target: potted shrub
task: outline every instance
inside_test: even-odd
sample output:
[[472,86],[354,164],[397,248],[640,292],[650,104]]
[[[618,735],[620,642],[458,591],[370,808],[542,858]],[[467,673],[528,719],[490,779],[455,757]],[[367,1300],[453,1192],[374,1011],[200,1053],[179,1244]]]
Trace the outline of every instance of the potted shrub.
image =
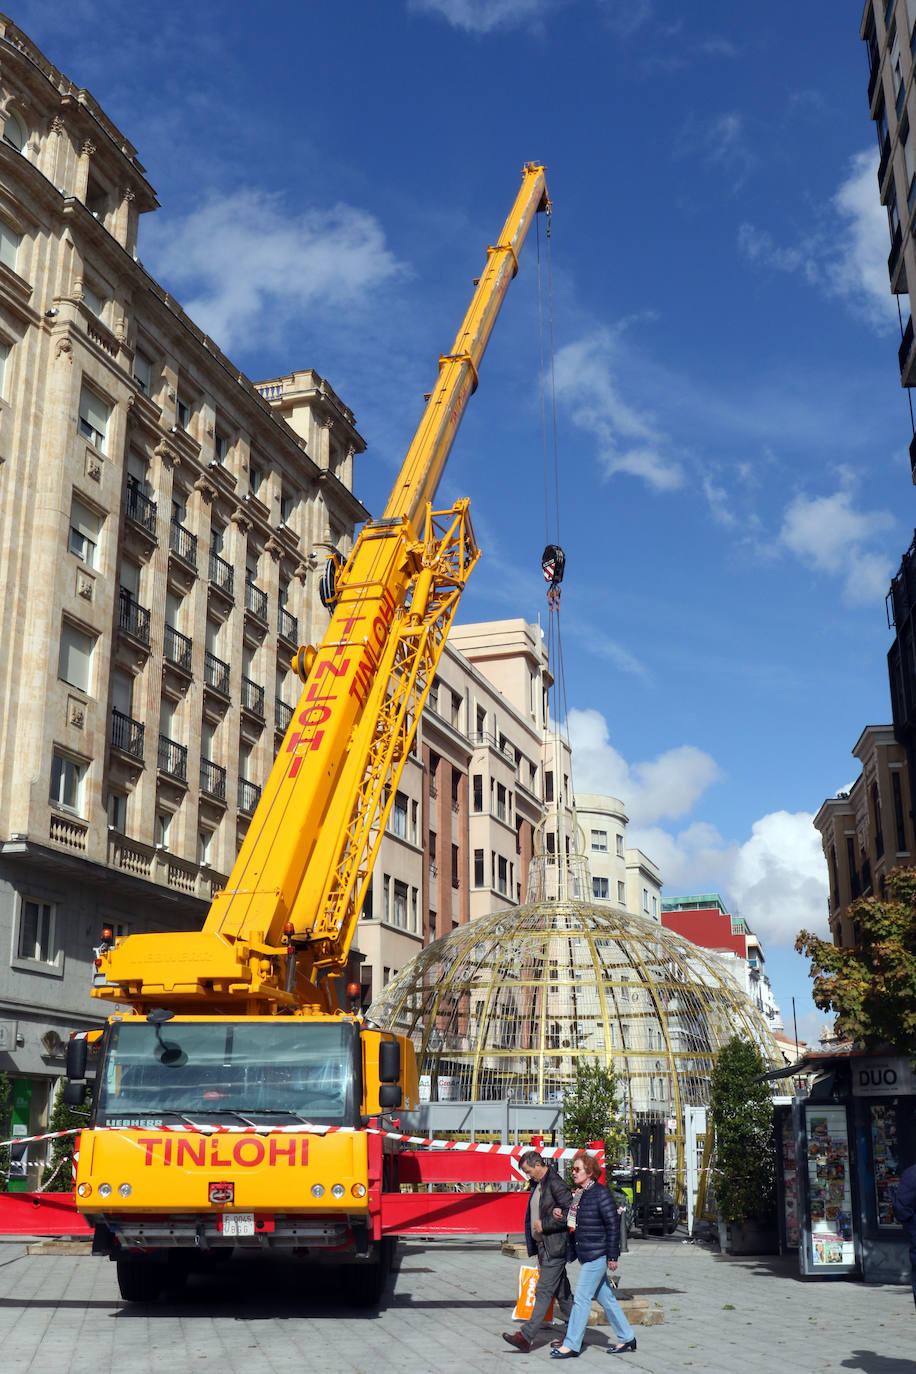
[[776,1219],[775,1160],[772,1099],[769,1085],[761,1078],[768,1068],[756,1046],[737,1034],[723,1046],[717,1057],[711,1084],[711,1113],[715,1136],[715,1159],[713,1178],[721,1233],[727,1228],[724,1247],[735,1253],[777,1253],[778,1247]]

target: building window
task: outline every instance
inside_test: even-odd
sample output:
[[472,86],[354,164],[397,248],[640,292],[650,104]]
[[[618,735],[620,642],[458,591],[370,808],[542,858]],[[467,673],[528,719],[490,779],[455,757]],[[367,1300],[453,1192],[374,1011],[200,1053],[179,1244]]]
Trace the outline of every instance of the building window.
[[410,928],[413,933],[417,933],[419,928],[418,921],[418,889],[415,887],[411,887],[411,911]]
[[456,889],[460,888],[460,855],[459,846],[452,844],[452,887]]
[[127,795],[113,790],[108,792],[106,804],[108,827],[110,831],[122,834],[126,833],[126,817]]
[[216,461],[221,465],[225,463],[228,452],[229,442],[227,436],[217,431],[215,435],[214,444],[214,452]]
[[400,928],[407,929],[407,915],[408,885],[395,879],[394,889],[393,923]]
[[462,702],[462,698],[452,692],[450,700],[450,723],[454,729],[460,728],[460,715]]
[[17,952],[19,959],[51,965],[59,964],[61,951],[57,936],[55,904],[31,898],[23,897],[21,906]]
[[171,823],[173,818],[171,812],[162,810],[156,813],[155,826],[155,841],[158,848],[168,851],[169,847]]
[[496,817],[502,821],[506,821],[507,817],[506,796],[506,788],[504,784],[497,783],[496,790]]
[[111,408],[88,387],[83,386],[80,397],[79,412],[79,432],[104,453],[106,449],[106,439]]
[[592,877],[592,885],[593,897],[598,900],[607,900],[609,897],[609,880],[605,877]]
[[280,501],[279,506],[281,523],[285,524],[289,523],[294,511],[295,504],[294,499],[291,495],[284,493],[281,489]]
[[657,896],[653,895],[652,898],[652,915],[654,919],[658,919],[658,900]]
[[594,852],[607,852],[608,846],[607,831],[591,830],[591,850]]
[[884,844],[880,801],[877,783],[873,782],[871,792],[876,859],[880,859],[884,852]]
[[554,799],[554,777],[552,769],[545,772],[545,787],[544,796],[545,802],[551,803]]
[[184,430],[188,429],[190,423],[191,413],[189,404],[179,395],[176,400],[176,422],[179,427]]
[[472,774],[473,798],[473,809],[475,813],[482,813],[483,809],[483,778],[482,774]]
[[508,895],[509,888],[508,883],[508,866],[506,858],[500,855],[497,860],[497,888],[500,893],[504,895]]
[[6,397],[6,376],[8,359],[11,351],[10,346],[4,343],[0,342],[0,396]]
[[27,133],[23,121],[16,112],[11,111],[6,115],[3,134],[4,141],[18,152],[22,152],[27,141]]
[[618,880],[617,887],[617,897],[618,903],[621,907],[625,907],[626,901],[626,890],[624,881]]
[[253,497],[259,494],[264,479],[264,475],[262,469],[254,463],[249,463],[249,492]]
[[101,319],[106,302],[104,297],[89,286],[84,281],[82,289],[82,296],[83,304],[89,309],[92,314]]
[[417,800],[411,800],[410,840],[415,846],[418,842],[418,827],[419,809]]
[[474,849],[474,884],[477,889],[485,885],[484,862],[484,849]]
[[895,818],[897,853],[907,852],[907,845],[901,784],[899,771],[895,770],[891,773]]
[[92,511],[74,496],[71,502],[70,525],[68,539],[68,550],[89,567],[96,568],[97,545],[102,522],[102,518]]
[[620,834],[616,834],[616,853],[617,857],[621,858],[625,857],[624,848],[624,837]]
[[51,778],[49,800],[52,807],[57,807],[79,813],[81,808],[83,784],[86,770],[85,764],[55,751],[52,757]]
[[213,831],[202,827],[198,832],[197,861],[199,866],[209,866],[210,862],[210,856],[212,847]]
[[151,395],[152,365],[149,359],[139,351],[135,353],[133,369],[134,380],[139,390],[146,396]]
[[66,620],[62,621],[58,670],[59,678],[70,685],[85,692],[90,691],[92,668],[92,659],[95,642],[94,638]]
[[402,793],[396,792],[394,804],[391,815],[391,830],[393,834],[403,839],[407,839],[407,828],[408,798]]
[[0,263],[15,271],[16,269],[21,236],[17,233],[4,221],[0,218]]
[[647,889],[643,889],[643,908],[644,912],[649,913],[649,893]]

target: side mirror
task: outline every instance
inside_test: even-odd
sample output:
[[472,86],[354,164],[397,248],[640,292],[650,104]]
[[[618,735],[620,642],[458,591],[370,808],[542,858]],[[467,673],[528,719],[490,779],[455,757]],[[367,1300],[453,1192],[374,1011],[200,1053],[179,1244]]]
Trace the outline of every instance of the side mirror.
[[387,1110],[399,1108],[402,1102],[402,1090],[399,1085],[392,1083],[381,1083],[379,1090],[379,1102],[380,1108]]
[[87,1094],[87,1084],[83,1081],[69,1081],[64,1085],[63,1092],[63,1100],[66,1105],[73,1107],[80,1107],[84,1105]]
[[382,1040],[379,1047],[379,1079],[382,1084],[394,1084],[399,1081],[401,1074],[401,1054],[399,1042],[393,1040]]
[[68,1043],[66,1055],[66,1076],[68,1080],[84,1080],[86,1076],[86,1070],[88,1055],[88,1041],[85,1036],[71,1038]]

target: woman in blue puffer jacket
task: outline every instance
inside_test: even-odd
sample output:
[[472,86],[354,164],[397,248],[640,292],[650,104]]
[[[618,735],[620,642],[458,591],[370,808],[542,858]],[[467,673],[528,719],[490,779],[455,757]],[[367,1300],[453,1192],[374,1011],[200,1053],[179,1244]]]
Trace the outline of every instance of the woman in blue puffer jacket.
[[568,1259],[578,1258],[581,1268],[565,1338],[551,1349],[552,1359],[578,1358],[588,1320],[592,1299],[599,1301],[619,1342],[608,1346],[608,1353],[613,1354],[636,1350],[636,1338],[608,1281],[607,1274],[616,1270],[620,1249],[620,1230],[617,1208],[607,1188],[599,1182],[600,1166],[594,1157],[581,1150],[573,1159],[572,1171],[575,1188],[568,1216],[570,1231]]

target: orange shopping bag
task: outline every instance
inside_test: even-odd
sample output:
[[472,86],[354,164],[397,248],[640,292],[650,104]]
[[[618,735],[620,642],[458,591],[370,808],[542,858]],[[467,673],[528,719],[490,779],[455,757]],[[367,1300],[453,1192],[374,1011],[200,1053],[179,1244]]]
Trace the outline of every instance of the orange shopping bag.
[[[516,1303],[513,1313],[513,1318],[524,1320],[530,1318],[534,1310],[535,1292],[539,1274],[538,1266],[528,1265],[521,1265],[518,1276],[518,1294]],[[554,1299],[552,1299],[543,1320],[547,1323],[551,1322],[553,1315]]]

